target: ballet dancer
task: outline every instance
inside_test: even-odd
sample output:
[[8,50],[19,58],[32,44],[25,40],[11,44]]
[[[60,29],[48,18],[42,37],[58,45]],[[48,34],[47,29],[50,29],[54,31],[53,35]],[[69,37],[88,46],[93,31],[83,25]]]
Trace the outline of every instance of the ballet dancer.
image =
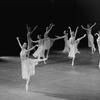
[[80,39],[81,41],[86,35],[85,33],[85,35],[77,39],[78,40],[71,41],[70,45],[70,49],[68,57],[71,58],[72,58],[72,65],[73,67],[74,63],[76,53],[80,53],[78,50],[78,44],[80,43]]
[[58,39],[64,39],[64,43],[65,43],[63,51],[63,53],[69,53],[70,47],[69,49],[69,44],[68,35],[68,31],[67,33],[65,29],[63,33],[65,35],[61,36],[56,36],[60,38]]
[[81,26],[85,31],[86,29],[88,40],[88,47],[91,47],[91,49],[93,55],[96,50],[94,43],[94,38],[92,34],[92,29],[96,24],[95,22],[91,27],[88,23],[87,26],[87,28],[84,28],[81,24]]
[[[36,51],[32,54],[34,57],[38,57],[41,58],[42,56],[43,60],[45,58],[44,53],[45,52],[44,49],[44,38],[43,40],[40,35],[37,36],[38,40],[34,41],[32,39],[32,42],[37,43],[38,43],[39,46],[38,47]],[[46,64],[46,61],[44,61],[44,64]]]
[[[27,24],[26,26],[27,30],[27,40],[28,44],[27,49],[30,49],[33,45],[31,37],[32,34],[38,26],[35,26],[33,30],[31,32],[30,26],[29,28]],[[27,55],[29,58],[30,54],[30,50]]]
[[50,27],[46,27],[46,30],[44,34],[44,38],[48,38],[48,36],[50,32],[53,27],[54,26],[56,26],[52,23],[48,26]]
[[20,55],[21,63],[21,69],[22,75],[22,79],[25,79],[26,80],[26,84],[25,87],[27,92],[29,87],[30,76],[33,76],[35,73],[35,67],[38,63],[40,61],[46,60],[46,58],[44,59],[38,59],[40,58],[36,59],[29,59],[31,58],[27,57],[27,53],[32,50],[37,46],[39,45],[36,45],[29,49],[25,49],[27,48],[27,44],[25,43],[24,42],[22,46],[19,39],[19,37],[16,38],[21,49]]
[[71,27],[68,27],[70,31],[70,34],[69,43],[75,40],[77,33],[77,32],[79,28],[77,25],[75,33],[74,31],[72,31]]
[[100,31],[97,32],[99,33],[95,33],[95,37],[97,35],[98,36],[96,40],[97,42],[99,53],[100,55]]
[[45,56],[47,59],[49,57],[49,53],[51,48],[53,45],[55,41],[60,39],[60,37],[53,38],[47,37],[49,38],[44,38],[44,44]]

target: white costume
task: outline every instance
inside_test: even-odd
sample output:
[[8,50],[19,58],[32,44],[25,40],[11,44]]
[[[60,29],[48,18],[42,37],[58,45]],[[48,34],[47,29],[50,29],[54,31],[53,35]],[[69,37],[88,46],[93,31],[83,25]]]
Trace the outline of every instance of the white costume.
[[75,54],[80,52],[78,51],[77,47],[79,42],[75,42],[78,40],[74,41],[73,43],[70,43],[70,49],[68,57],[73,58],[75,58]]
[[38,63],[38,61],[33,60],[35,59],[31,59],[27,57],[26,58],[27,51],[28,50],[24,49],[20,52],[21,64],[21,69],[22,75],[22,79],[26,79],[26,80],[30,78],[30,76],[34,75],[35,73],[35,65],[39,64]]
[[91,47],[92,53],[93,55],[96,50],[94,43],[94,38],[92,34],[91,33],[92,29],[96,24],[97,23],[94,24],[90,27],[91,26],[87,25],[87,28],[85,28],[82,26],[81,26],[85,31],[86,29],[88,40],[88,47]]
[[73,67],[74,63],[76,53],[81,53],[78,51],[78,47],[77,49],[79,42],[80,44],[80,40],[84,38],[86,35],[86,34],[80,38],[76,39],[78,40],[73,40],[73,37],[71,42],[71,38],[70,40],[69,44],[70,42],[69,46],[70,44],[70,49],[68,57],[71,58],[72,58],[72,65]]
[[97,42],[99,53],[100,55],[100,34],[98,34],[98,37],[96,41],[97,41]]
[[64,37],[65,46],[63,52],[64,53],[68,52],[69,54],[70,49],[69,45],[70,47],[69,42],[69,41],[67,36]]
[[46,50],[50,49],[51,45],[51,41],[49,37],[45,39],[44,40],[44,46],[45,50]]
[[34,57],[40,57],[38,58],[43,57],[44,59],[44,49],[45,49],[43,44],[43,40],[41,40],[43,39],[39,40],[39,46],[35,52],[33,54]]

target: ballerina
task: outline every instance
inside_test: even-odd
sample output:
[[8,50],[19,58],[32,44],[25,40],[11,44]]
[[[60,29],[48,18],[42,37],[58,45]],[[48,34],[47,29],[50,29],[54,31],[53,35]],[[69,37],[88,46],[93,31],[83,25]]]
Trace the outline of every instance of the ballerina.
[[56,26],[52,23],[48,26],[50,27],[46,27],[46,32],[44,34],[44,38],[48,38],[48,36],[50,32],[53,27],[54,26]]
[[97,34],[98,37],[96,41],[97,41],[97,42],[99,53],[100,55],[100,31],[97,32],[99,33],[95,33],[95,37]]
[[21,44],[18,37],[16,38],[21,49],[20,55],[21,63],[21,69],[22,75],[22,79],[25,79],[26,81],[26,86],[25,84],[26,88],[26,91],[28,91],[29,86],[30,76],[36,75],[35,74],[35,67],[38,63],[40,61],[46,60],[46,58],[44,59],[38,59],[40,58],[36,59],[32,59],[27,57],[28,50],[29,51],[33,50],[36,46],[39,46],[37,45],[36,45],[29,49],[25,49],[27,48],[27,44],[25,43],[24,42],[22,46]]
[[81,41],[86,35],[85,33],[85,35],[77,39],[78,40],[71,41],[70,45],[70,49],[68,57],[71,58],[72,58],[72,65],[73,67],[74,63],[76,53],[80,53],[78,50],[78,44],[80,43],[80,39]]
[[[40,44],[39,45],[39,46],[36,51],[32,54],[34,57],[38,57],[41,58],[42,57],[44,59],[45,58],[44,53],[44,39],[41,38],[39,34],[37,37],[39,39],[35,41],[32,40],[32,42]],[[44,64],[46,64],[45,60],[44,60]]]
[[[33,30],[31,32],[30,26],[29,28],[27,24],[26,26],[27,30],[27,40],[28,44],[27,49],[30,49],[33,45],[31,37],[32,34],[38,26],[35,26]],[[29,58],[30,52],[30,50],[27,55]]]
[[56,36],[60,38],[58,39],[64,39],[65,45],[63,51],[63,53],[69,53],[70,48],[69,47],[69,46],[68,34],[65,29],[63,33],[65,35],[61,36]]
[[70,29],[70,34],[69,43],[75,40],[77,33],[79,27],[77,25],[76,30],[75,32],[71,30],[71,27],[67,27]]
[[44,48],[46,56],[46,58],[50,57],[48,56],[51,48],[53,45],[55,41],[60,39],[60,37],[53,38],[47,37],[49,38],[44,38]]
[[92,53],[93,55],[96,50],[94,43],[94,38],[92,34],[91,35],[92,29],[96,24],[95,22],[91,27],[88,23],[87,26],[87,28],[84,28],[81,24],[81,26],[85,31],[86,29],[88,40],[88,47],[91,47]]

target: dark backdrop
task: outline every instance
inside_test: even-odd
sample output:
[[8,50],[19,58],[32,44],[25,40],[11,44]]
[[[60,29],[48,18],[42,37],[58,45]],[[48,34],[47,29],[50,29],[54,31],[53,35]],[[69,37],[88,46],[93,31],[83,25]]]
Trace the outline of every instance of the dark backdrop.
[[[85,26],[89,23],[94,24],[94,22],[97,22],[97,25],[94,27],[92,32],[93,34],[99,30],[100,18],[100,1],[98,0],[0,0],[0,43],[0,55],[19,55],[20,49],[20,48],[16,40],[17,35],[20,39],[21,43],[26,42],[26,36],[27,32],[26,29],[26,24],[27,24],[32,28],[34,28],[37,24],[38,26],[38,27],[32,36],[32,39],[36,40],[36,38],[37,34],[41,34],[43,37],[43,35],[45,31],[45,27],[49,25],[50,23],[54,23],[55,25],[51,32],[49,36],[53,38],[56,35],[62,35],[63,31],[66,30],[67,30],[68,26],[71,26],[72,30],[75,30],[77,26],[80,26],[81,24]],[[56,41],[52,48],[52,50],[62,50],[64,45],[64,41],[62,40],[58,40],[60,41]],[[87,38],[84,38],[79,45],[80,48],[87,48]],[[85,31],[80,27],[77,34],[77,38],[85,34]]]

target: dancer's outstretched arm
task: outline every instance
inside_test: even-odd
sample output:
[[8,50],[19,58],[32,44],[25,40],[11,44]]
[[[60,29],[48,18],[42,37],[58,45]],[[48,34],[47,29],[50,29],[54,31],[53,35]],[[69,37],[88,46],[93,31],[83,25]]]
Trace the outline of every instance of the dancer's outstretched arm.
[[40,40],[33,41],[31,38],[31,42],[38,43],[39,43]]
[[65,35],[63,36],[56,36],[55,40],[62,39],[66,36]]
[[49,28],[54,27],[52,26],[56,26],[52,23],[50,23]]
[[30,26],[29,28],[27,24],[26,23],[26,28],[29,33],[30,30]]
[[93,28],[96,24],[95,22],[90,28]]
[[35,26],[31,32],[32,34],[38,26]]
[[89,30],[87,28],[83,27],[83,25],[80,26],[85,30]]
[[31,51],[32,50],[37,46],[39,45],[36,45],[31,48],[26,51]]
[[70,26],[68,27],[70,31],[70,35],[71,35],[72,31]]
[[50,32],[53,27],[54,25],[55,27],[55,25],[51,23],[49,26],[48,33]]
[[76,28],[75,34],[75,38],[76,37],[78,29],[79,29],[78,25]]
[[76,39],[77,32],[79,28],[80,27],[77,27],[75,33],[75,37]]
[[38,57],[38,58],[33,60],[38,61],[43,61],[47,60],[47,58],[41,59]]
[[21,49],[23,48],[20,42],[19,37],[16,37],[16,38]]
[[97,35],[99,38],[99,33],[95,33],[95,37]]
[[85,33],[85,35],[77,39],[76,41],[79,41],[83,39],[86,35]]
[[31,32],[30,26],[29,28],[28,25],[26,25],[27,31],[28,32],[27,35],[31,35],[35,30],[38,26],[35,26]]

